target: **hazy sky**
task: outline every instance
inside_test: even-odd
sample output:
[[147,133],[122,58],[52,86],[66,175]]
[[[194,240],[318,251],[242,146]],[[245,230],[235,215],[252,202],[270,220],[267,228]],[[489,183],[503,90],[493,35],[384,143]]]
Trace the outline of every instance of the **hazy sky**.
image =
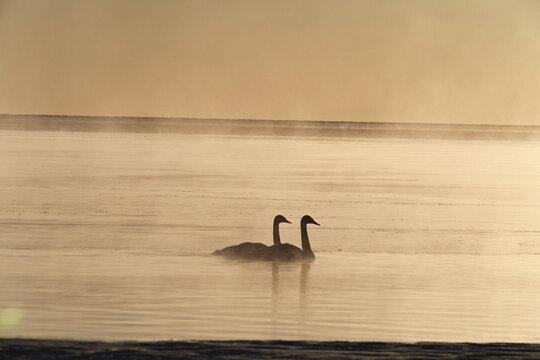
[[374,1],[290,0],[167,1],[147,0],[0,0],[0,113],[11,113],[293,119],[459,123],[540,124],[540,1],[505,0],[465,1],[447,0]]

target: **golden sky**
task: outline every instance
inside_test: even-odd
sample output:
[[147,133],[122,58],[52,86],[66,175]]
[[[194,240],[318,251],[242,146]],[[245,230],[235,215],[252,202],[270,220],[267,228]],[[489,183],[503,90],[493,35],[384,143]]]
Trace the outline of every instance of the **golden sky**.
[[540,1],[508,0],[388,0],[384,1],[340,0],[230,0],[226,1],[116,0],[0,0],[0,113],[61,114],[323,120],[503,124],[540,124]]

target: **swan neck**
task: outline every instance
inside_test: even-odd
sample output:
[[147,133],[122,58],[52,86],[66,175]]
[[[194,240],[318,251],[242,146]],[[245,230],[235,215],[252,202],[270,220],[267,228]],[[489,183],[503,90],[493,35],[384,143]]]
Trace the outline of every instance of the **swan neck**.
[[274,220],[273,229],[273,241],[274,245],[277,245],[281,244],[279,230],[279,222],[275,221]]
[[303,222],[301,224],[301,231],[302,249],[304,253],[304,256],[309,257],[314,257],[314,255],[311,249],[307,232],[307,224]]

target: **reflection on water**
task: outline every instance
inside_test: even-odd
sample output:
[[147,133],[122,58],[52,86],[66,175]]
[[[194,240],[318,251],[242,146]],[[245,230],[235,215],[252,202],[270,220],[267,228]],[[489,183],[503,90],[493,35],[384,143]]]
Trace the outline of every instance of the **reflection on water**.
[[[300,270],[298,303],[299,325],[299,329],[305,329],[307,325],[306,322],[306,311],[308,304],[308,279],[311,263],[312,262],[303,262],[300,264],[293,264],[293,266],[299,266]],[[280,317],[279,276],[279,271],[280,267],[290,267],[290,264],[286,264],[277,262],[272,262],[272,316],[273,334],[279,334],[279,328],[277,325],[277,321]]]
[[[0,238],[0,337],[27,337],[118,340],[197,339],[287,339],[411,341],[540,341],[540,310],[536,302],[540,295],[539,236],[540,182],[539,143],[385,139],[323,139],[127,134],[50,133],[1,131],[0,151],[3,167],[0,177],[0,221],[3,229]],[[313,263],[280,264],[232,261],[209,255],[213,250],[244,241],[272,243],[272,219],[279,212],[294,223],[281,229],[282,240],[300,246],[299,218],[308,213],[322,224],[309,234],[317,258]]]
[[232,261],[210,256],[184,256],[167,252],[142,253],[125,250],[57,250],[51,251],[5,250],[0,253],[2,264],[2,290],[1,306],[20,309],[21,317],[18,326],[2,327],[2,336],[120,340],[125,339],[275,339],[417,341],[422,340],[451,341],[511,341],[540,342],[540,314],[537,301],[540,296],[540,271],[536,255],[497,255],[383,254],[321,253],[313,264],[280,264]]

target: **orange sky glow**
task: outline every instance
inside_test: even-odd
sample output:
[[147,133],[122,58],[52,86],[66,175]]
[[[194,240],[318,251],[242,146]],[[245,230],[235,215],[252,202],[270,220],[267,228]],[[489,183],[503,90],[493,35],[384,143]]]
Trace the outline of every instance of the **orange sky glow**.
[[229,1],[107,0],[0,0],[0,113],[233,118],[488,124],[540,125],[540,1],[418,0],[403,1],[315,0],[233,0]]

